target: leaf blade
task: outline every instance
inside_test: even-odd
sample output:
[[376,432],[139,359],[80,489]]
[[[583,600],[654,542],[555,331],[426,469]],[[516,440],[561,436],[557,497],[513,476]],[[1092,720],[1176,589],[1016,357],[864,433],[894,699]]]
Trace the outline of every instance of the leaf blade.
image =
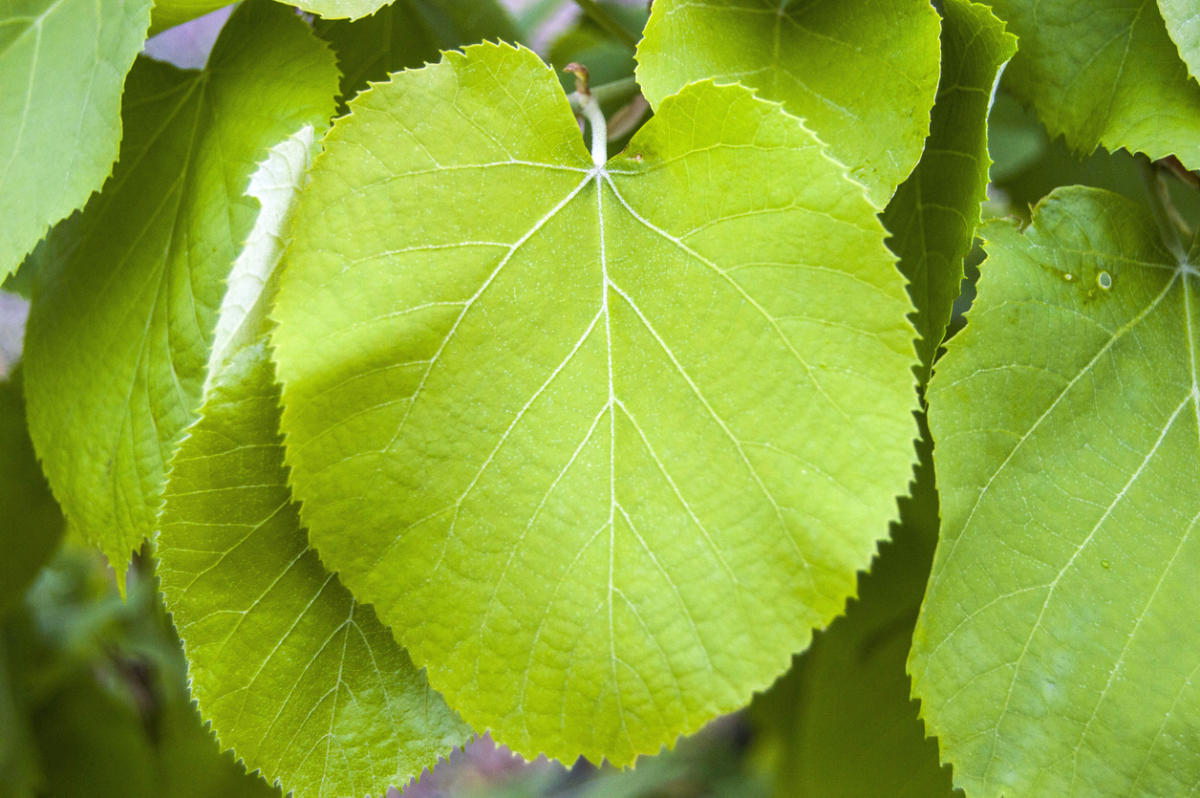
[[[1021,41],[1021,49],[1013,61],[1006,84],[1024,102],[1033,106],[1053,137],[1061,134],[1072,148],[1087,155],[1100,146],[1110,151],[1125,148],[1158,159],[1174,154],[1191,167],[1200,164],[1200,86],[1190,79],[1154,3],[1111,3],[1099,10],[1066,0],[1039,3],[1028,0],[996,0],[990,4]],[[1162,115],[1163,108],[1173,109],[1169,116]]]
[[121,138],[120,98],[126,75],[140,49],[149,24],[150,0],[125,3],[106,0],[93,4],[75,0],[23,0],[7,3],[0,12],[0,128],[6,131],[0,150],[0,281],[10,274],[52,225],[82,206],[110,175]]
[[1078,187],[1060,190],[1039,206],[1033,226],[1023,235],[1006,223],[986,227],[989,254],[976,311],[932,383],[929,405],[943,492],[944,532],[910,658],[910,671],[930,730],[938,734],[959,786],[981,797],[1030,791],[1069,795],[1119,791],[1171,793],[1200,774],[1200,762],[1188,747],[1198,699],[1187,685],[1195,647],[1178,644],[1176,619],[1188,630],[1187,580],[1200,568],[1200,556],[1191,540],[1200,493],[1172,464],[1193,462],[1200,444],[1195,376],[1195,274],[1166,252],[1146,211],[1117,195]]
[[[236,12],[218,41],[207,72],[187,72],[143,59],[131,74],[127,108],[129,131],[116,174],[85,211],[57,230],[36,281],[25,353],[31,436],[55,492],[72,524],[90,541],[101,547],[119,573],[153,527],[166,464],[198,405],[224,279],[254,222],[254,202],[240,195],[265,150],[306,123],[320,125],[332,114],[337,75],[331,56],[294,15],[282,6],[251,2]],[[262,48],[248,45],[269,30]]]
[[758,0],[721,0],[696,4],[690,0],[662,0],[656,2],[638,50],[638,80],[652,106],[692,81],[712,78],[722,82],[740,82],[758,91],[764,98],[783,102],[789,112],[802,117],[855,179],[866,185],[871,198],[881,209],[919,161],[937,88],[939,67],[938,16],[930,4],[921,0],[889,0],[885,2],[781,2],[773,7]]
[[295,797],[381,794],[387,786],[402,786],[466,740],[470,731],[443,702],[367,606],[359,606],[311,550],[290,493],[279,431],[280,395],[266,338],[284,238],[296,196],[305,183],[315,140],[311,125],[275,146],[251,178],[249,192],[262,206],[252,234],[232,270],[218,323],[202,410],[172,461],[156,543],[162,596],[184,643],[193,695],[223,746]]
[[[743,702],[786,668],[789,654],[841,608],[908,478],[911,457],[912,349],[906,297],[870,205],[799,121],[742,89],[702,84],[667,102],[620,157],[598,171],[587,153],[557,78],[528,51],[485,44],[370,89],[331,132],[300,209],[274,316],[291,478],[315,547],[359,599],[371,602],[449,701],[470,722],[521,753],[629,761]],[[705,173],[762,177],[764,192],[703,192]],[[830,296],[832,285],[853,293],[866,321],[846,323],[835,306],[804,298]],[[803,429],[840,430],[845,454],[824,460]],[[884,410],[844,426],[839,405],[869,392]],[[385,209],[386,220],[373,235],[341,236],[335,231]],[[336,531],[351,517],[362,532],[353,543]],[[768,619],[781,625],[768,642],[753,632]],[[804,425],[772,408],[806,406]],[[879,365],[879,375],[854,368],[860,355]],[[829,330],[858,332],[850,346]],[[833,498],[800,502],[819,488]],[[718,212],[703,197],[726,200]],[[737,386],[762,385],[746,397]]]
[[951,0],[943,5],[942,48],[942,74],[932,115],[931,132],[920,162],[905,182],[901,184],[883,214],[883,222],[892,234],[889,245],[899,258],[899,268],[909,281],[909,290],[917,310],[913,320],[920,339],[917,345],[921,361],[919,379],[927,383],[935,356],[943,340],[964,275],[963,263],[973,244],[989,182],[988,119],[996,86],[1005,66],[1016,51],[1016,40],[985,6],[964,0]]

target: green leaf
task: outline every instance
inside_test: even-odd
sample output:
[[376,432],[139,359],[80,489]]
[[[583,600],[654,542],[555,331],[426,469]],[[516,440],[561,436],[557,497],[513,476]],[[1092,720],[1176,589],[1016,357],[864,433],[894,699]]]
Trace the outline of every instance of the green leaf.
[[849,603],[846,614],[820,633],[786,677],[754,701],[751,715],[758,720],[756,745],[771,759],[777,795],[792,798],[861,798],[866,795],[893,798],[935,798],[953,795],[950,770],[939,766],[937,743],[925,737],[904,667],[938,534],[938,504],[928,434],[925,429],[911,495],[900,500],[900,523],[893,527],[892,540],[883,544],[869,574],[859,575],[859,596]]
[[50,492],[35,456],[27,432],[19,369],[7,381],[0,381],[0,510],[5,521],[0,526],[0,548],[5,552],[0,561],[0,616],[4,615],[20,597],[58,545],[64,531],[62,516]]
[[223,369],[207,395],[201,420],[191,429],[174,462],[157,549],[164,596],[184,643],[190,665],[191,691],[225,748],[232,748],[246,764],[297,797],[382,794],[388,785],[401,786],[467,740],[470,732],[438,696],[368,606],[358,604],[310,549],[295,506],[291,503],[278,428],[279,392],[265,344],[242,349]]
[[986,200],[989,168],[987,121],[995,85],[1003,67],[1016,51],[1016,41],[986,7],[966,0],[947,0],[943,7],[941,80],[932,114],[931,131],[921,160],[913,174],[900,186],[882,217],[893,236],[888,244],[899,257],[899,268],[909,281],[909,290],[917,310],[913,320],[920,338],[917,345],[921,363],[918,375],[923,383],[929,379],[931,365],[947,329],[964,274],[963,263],[972,246],[982,203]]
[[[330,19],[348,19],[355,20],[375,13],[389,4],[393,0],[288,0],[291,4],[304,11],[312,13],[319,17]],[[462,0],[451,0],[451,3],[441,3],[445,5],[454,4]],[[469,0],[474,4],[476,0]]]
[[177,453],[165,494],[162,527],[156,542],[161,587],[189,659],[192,693],[223,745],[295,797],[382,794],[388,784],[401,786],[466,740],[469,733],[367,606],[358,605],[310,549],[289,492],[278,425],[280,396],[262,330],[281,246],[279,237],[307,167],[312,128],[276,147],[252,180],[250,190],[264,205],[255,231],[234,268],[218,326],[213,369],[201,414]]
[[0,139],[0,282],[14,271],[51,225],[81,207],[110,174],[121,137],[120,100],[125,78],[144,40],[150,17],[151,0],[3,0],[0,4],[0,129],[5,133]]
[[956,781],[970,796],[1181,795],[1200,779],[1200,682],[1195,681],[1200,643],[1195,587],[1200,578],[1200,482],[1196,478],[1200,414],[1196,351],[1200,308],[1195,267],[1176,260],[1160,242],[1155,222],[1139,205],[1107,191],[1062,188],[1040,205],[1027,233],[1005,222],[985,226],[988,253],[969,325],[952,342],[931,384],[930,416],[943,501],[943,534],[911,654],[910,669],[929,730],[940,738],[943,757],[954,764]]
[[990,0],[994,9],[1020,41],[1020,50],[1007,73],[1006,84],[1026,103],[1032,104],[1052,135],[1063,135],[1071,148],[1086,154],[1101,146],[1111,151],[1121,148],[1144,153],[1155,159],[1174,154],[1192,167],[1200,167],[1200,86],[1191,80],[1151,0],[1106,3],[1104,9],[1076,0]]
[[844,0],[840,2],[737,0],[656,0],[638,52],[638,79],[648,100],[656,109],[664,97],[693,81],[712,77],[720,82],[739,82],[757,90],[764,97],[782,102],[788,111],[801,117],[828,147],[830,154],[848,166],[853,177],[864,184],[872,201],[881,209],[918,162],[927,134],[939,76],[938,15],[927,0]]
[[334,47],[342,73],[341,96],[346,102],[371,81],[383,81],[390,72],[439,60],[441,51],[487,40],[517,41],[520,37],[507,12],[494,0],[473,0],[468,3],[446,3],[435,0],[396,0],[365,19],[352,22],[319,19],[314,21],[314,31]]
[[291,478],[315,547],[360,601],[371,602],[454,709],[522,754],[629,762],[745,702],[787,668],[789,656],[838,613],[884,530],[909,474],[914,401],[909,303],[871,206],[798,119],[741,88],[698,84],[660,104],[657,116],[605,167],[594,166],[555,74],[528,50],[482,44],[360,94],[330,134],[301,203],[274,316]]
[[290,9],[270,3],[246,3],[233,15],[216,45],[207,71],[189,72],[148,60],[138,62],[130,76],[125,109],[126,137],[115,176],[81,214],[56,232],[35,288],[26,348],[26,374],[31,434],[52,486],[73,525],[104,550],[119,573],[153,526],[167,462],[198,405],[225,276],[254,222],[257,203],[242,194],[251,173],[268,148],[305,124],[324,125],[333,110],[337,78],[332,56]]
[[1187,66],[1189,74],[1194,78],[1200,78],[1200,16],[1194,3],[1186,0],[1158,0],[1158,6],[1166,24],[1168,34],[1176,45],[1180,55]]

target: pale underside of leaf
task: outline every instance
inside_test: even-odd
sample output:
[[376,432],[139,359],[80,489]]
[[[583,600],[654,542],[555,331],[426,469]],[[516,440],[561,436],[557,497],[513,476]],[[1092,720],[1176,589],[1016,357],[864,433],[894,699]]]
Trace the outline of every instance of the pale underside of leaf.
[[261,334],[269,303],[273,297],[278,263],[283,251],[285,224],[291,213],[295,197],[305,180],[315,142],[315,129],[311,124],[306,126],[271,149],[268,156],[251,177],[246,193],[259,202],[260,210],[250,233],[231,269],[217,317],[207,371],[206,389],[218,375],[225,362],[243,348],[254,343]]
[[939,736],[944,758],[953,763],[957,784],[973,796],[1063,795],[1183,795],[1200,784],[1200,610],[1194,599],[1200,572],[1200,483],[1195,478],[1200,451],[1200,388],[1197,383],[1200,277],[1192,264],[1178,262],[1159,242],[1156,225],[1141,208],[1115,195],[1088,189],[1065,189],[1041,205],[1027,234],[1001,222],[985,227],[989,257],[967,331],[954,340],[931,385],[930,412],[944,513],[942,538],[909,664],[930,732]]
[[347,795],[382,795],[389,785],[400,787],[467,740],[470,732],[438,696],[368,606],[358,604],[311,550],[290,497],[278,433],[279,393],[265,344],[239,348],[213,381],[201,417],[179,449],[165,496],[162,529],[155,543],[164,598],[184,642],[194,698],[224,747],[296,798],[334,798]]
[[149,23],[150,0],[123,2],[116,0],[9,0],[0,6],[0,161],[0,281],[13,271],[51,225],[82,206],[110,174],[121,137],[120,99],[126,75],[140,49]]
[[51,483],[70,520],[88,540],[102,547],[119,573],[154,526],[167,461],[198,406],[226,275],[251,229],[256,211],[254,201],[241,193],[266,150],[306,124],[322,125],[332,113],[338,76],[330,53],[289,9],[269,3],[246,3],[233,15],[216,46],[207,72],[184,72],[150,60],[139,61],[130,76],[125,105],[126,137],[115,175],[82,213],[54,231],[36,286],[28,327],[26,370],[31,435]]
[[700,84],[668,101],[618,160],[594,168],[555,76],[528,51],[487,44],[361,94],[329,136],[302,202],[275,313],[292,479],[313,543],[360,600],[369,601],[464,718],[524,754],[630,762],[742,703],[785,670],[789,655],[838,612],[884,533],[911,461],[912,349],[906,297],[870,205],[799,121],[741,88]]
[[864,183],[873,202],[883,207],[920,158],[938,85],[939,64],[938,15],[927,0],[845,0],[835,3],[816,0],[657,0],[638,51],[638,79],[652,106],[693,80],[710,78],[750,86],[766,98],[783,102],[788,111],[802,118],[857,181]]
[[1073,0],[992,0],[991,5],[1020,41],[1020,50],[1012,64],[1006,85],[1035,110],[1052,135],[1063,135],[1071,148],[1088,154],[1101,145],[1110,151],[1123,148],[1158,159],[1174,154],[1191,167],[1200,167],[1200,86],[1188,77],[1187,70],[1172,42],[1154,0],[1099,0],[1090,3]]

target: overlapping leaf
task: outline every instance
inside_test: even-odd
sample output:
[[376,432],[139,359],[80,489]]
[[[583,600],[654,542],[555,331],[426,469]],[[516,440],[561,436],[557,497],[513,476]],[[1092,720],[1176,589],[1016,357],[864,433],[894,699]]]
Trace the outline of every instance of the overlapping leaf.
[[809,0],[656,0],[638,55],[638,78],[652,106],[691,81],[708,78],[750,86],[767,98],[783,102],[787,110],[803,118],[839,161],[847,165],[855,178],[867,186],[870,198],[881,208],[920,159],[938,86],[939,63],[938,16],[927,0],[843,0],[839,3]]
[[121,137],[120,99],[125,78],[141,46],[149,23],[151,0],[7,0],[0,4],[0,163],[0,281],[14,270],[52,224],[79,208],[110,174]]
[[629,762],[745,701],[785,670],[790,656],[839,611],[872,554],[908,478],[913,433],[910,306],[871,206],[798,119],[743,89],[702,83],[660,103],[656,117],[607,166],[593,166],[557,77],[528,50],[485,44],[361,94],[330,134],[303,198],[279,293],[275,335],[293,484],[315,547],[360,600],[371,602],[449,702],[470,722],[523,753]]
[[1156,224],[1141,207],[1113,193],[1075,187],[1058,191],[1040,206],[1026,234],[1004,222],[984,227],[989,255],[968,327],[954,339],[931,384],[930,417],[943,502],[943,537],[914,641],[910,668],[925,720],[971,798],[1006,796],[1183,795],[1200,781],[1200,607],[1194,596],[1200,573],[1200,480],[1200,388],[1197,383],[1200,318],[1200,275],[1162,246]]
[[1032,104],[1052,135],[1063,135],[1072,148],[1088,154],[1100,145],[1111,151],[1124,148],[1158,158],[1174,154],[1193,168],[1200,168],[1200,87],[1188,74],[1153,2],[1106,0],[1097,3],[1074,0],[991,0],[991,5],[1020,41],[1020,50],[1008,72],[1006,84],[1026,102]]
[[332,113],[338,77],[331,55],[289,8],[253,1],[242,6],[229,21],[204,72],[187,72],[153,61],[139,61],[130,76],[124,112],[127,133],[115,175],[85,211],[55,232],[36,286],[26,348],[26,383],[31,433],[51,483],[70,520],[91,541],[101,546],[119,572],[154,524],[166,462],[198,405],[224,279],[258,212],[253,200],[242,195],[251,173],[268,148],[305,124],[322,125]]
[[1193,78],[1200,78],[1200,11],[1194,3],[1186,0],[1158,0],[1158,5],[1167,27],[1168,33],[1177,46],[1180,54]]
[[1016,42],[985,6],[963,0],[948,0],[943,4],[942,71],[930,133],[922,158],[913,174],[900,186],[882,217],[893,236],[889,244],[900,259],[899,268],[909,280],[909,289],[917,309],[914,322],[920,336],[921,380],[928,380],[932,361],[943,339],[963,277],[963,260],[972,247],[989,178],[988,134],[987,123],[995,85],[1001,70],[1016,50]]
[[904,666],[938,534],[938,502],[927,430],[919,446],[920,461],[910,495],[900,500],[900,524],[893,526],[892,541],[884,544],[869,574],[861,574],[859,596],[849,603],[846,614],[816,636],[810,649],[798,658],[792,672],[753,703],[750,714],[759,721],[755,744],[761,748],[760,758],[770,762],[778,796],[793,798],[860,798],[871,795],[892,798],[949,798],[953,793],[950,770],[939,765],[937,743],[924,734]]
[[468,731],[434,692],[368,606],[358,605],[311,551],[291,499],[278,431],[279,393],[265,340],[265,308],[271,298],[283,227],[307,167],[311,127],[274,149],[252,181],[250,192],[264,204],[256,228],[233,271],[220,318],[211,374],[200,419],[190,429],[175,458],[164,499],[163,526],[155,544],[165,600],[186,647],[193,695],[219,738],[247,764],[296,797],[382,794],[388,784],[400,786],[466,740]]

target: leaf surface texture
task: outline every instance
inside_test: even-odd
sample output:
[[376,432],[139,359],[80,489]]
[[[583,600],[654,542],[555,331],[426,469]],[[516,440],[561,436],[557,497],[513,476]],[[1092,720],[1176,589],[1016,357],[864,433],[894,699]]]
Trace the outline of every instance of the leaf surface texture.
[[1075,0],[992,0],[991,5],[1020,41],[1020,49],[1007,73],[1006,85],[1025,102],[1032,105],[1052,136],[1063,135],[1072,149],[1087,154],[1101,145],[1110,152],[1122,148],[1158,159],[1174,154],[1191,168],[1200,167],[1200,85],[1190,79],[1155,4],[1149,0],[1097,0],[1088,3]]
[[930,132],[920,163],[892,198],[882,218],[892,235],[889,245],[899,258],[899,268],[909,281],[909,290],[917,310],[913,323],[920,337],[917,345],[921,360],[921,380],[927,382],[933,361],[947,329],[964,274],[963,260],[972,248],[982,203],[986,200],[989,176],[988,121],[995,85],[1004,66],[1016,51],[1016,42],[986,6],[962,0],[948,0],[943,4],[942,49],[942,71]]
[[835,157],[850,168],[851,175],[866,186],[870,198],[881,208],[916,165],[930,129],[930,113],[938,87],[939,64],[938,15],[927,0],[703,0],[657,0],[638,51],[638,80],[653,107],[691,81],[713,77],[719,82],[738,82],[757,90],[761,96],[784,103],[789,112],[802,117]]
[[119,573],[154,526],[167,461],[198,406],[226,276],[255,219],[257,204],[243,194],[250,176],[269,148],[305,124],[323,126],[333,111],[338,76],[331,55],[289,8],[263,2],[243,4],[225,27],[205,72],[184,71],[150,60],[139,61],[130,76],[124,110],[127,133],[114,177],[82,213],[56,230],[36,282],[25,353],[31,435],[54,490],[70,520],[88,540],[100,546]]
[[1167,27],[1168,33],[1177,46],[1180,55],[1187,66],[1190,75],[1194,78],[1200,77],[1200,10],[1195,3],[1187,0],[1158,0],[1158,5]]
[[748,700],[787,668],[788,658],[839,611],[884,531],[908,477],[913,437],[910,306],[870,203],[798,120],[741,88],[701,83],[666,101],[619,158],[595,168],[556,76],[529,51],[484,44],[364,92],[330,133],[301,203],[275,312],[288,463],[312,543],[359,600],[370,602],[447,699],[471,724],[524,754],[628,763]]
[[369,607],[357,604],[310,548],[290,493],[278,425],[280,398],[266,342],[266,308],[271,299],[288,216],[306,174],[314,131],[308,126],[273,149],[252,179],[249,192],[263,204],[253,233],[233,269],[222,308],[203,409],[175,456],[165,496],[162,529],[156,541],[161,586],[188,656],[192,694],[224,746],[296,798],[382,794],[388,785],[400,787],[466,740],[470,732],[435,693]]
[[151,0],[6,0],[0,4],[0,129],[5,133],[0,139],[0,282],[15,269],[51,226],[84,204],[110,174],[121,138],[120,100],[125,77],[142,45],[149,23]]
[[1200,390],[1197,386],[1198,274],[1161,245],[1156,224],[1140,206],[1115,194],[1092,189],[1062,188],[1041,204],[1025,234],[1003,221],[984,226],[988,257],[967,329],[953,340],[932,381],[929,402],[943,510],[943,531],[909,664],[928,729],[939,737],[944,758],[953,763],[957,785],[973,796],[1183,795],[1200,780],[1200,650],[1195,586],[1200,578],[1200,484],[1195,477],[1200,445]]

